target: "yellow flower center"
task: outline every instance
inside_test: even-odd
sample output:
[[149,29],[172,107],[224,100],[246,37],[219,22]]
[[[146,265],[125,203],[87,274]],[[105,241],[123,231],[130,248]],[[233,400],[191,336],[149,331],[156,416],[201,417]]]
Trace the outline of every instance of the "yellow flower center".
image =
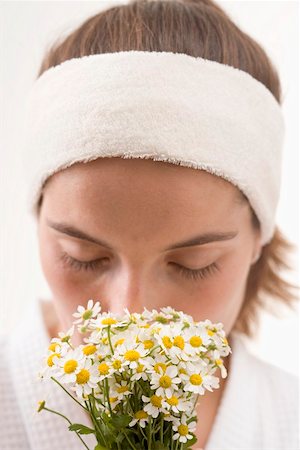
[[96,351],[96,346],[92,344],[90,344],[86,346],[83,349],[83,353],[87,356],[95,353]]
[[175,336],[174,339],[173,344],[182,350],[184,349],[184,347],[185,343],[183,338],[181,337],[183,336]]
[[145,349],[149,349],[153,347],[154,343],[152,340],[145,340],[144,342],[143,340],[144,347]]
[[150,401],[152,405],[159,408],[160,407],[161,407],[162,398],[163,397],[154,395],[150,397]]
[[192,336],[189,341],[192,347],[200,347],[202,344],[202,339],[198,336]]
[[212,336],[216,333],[212,330],[207,330],[207,334],[210,336]]
[[103,344],[107,345],[108,343],[108,337],[102,337],[101,340]]
[[172,381],[170,377],[168,375],[164,375],[161,377],[160,378],[159,383],[160,381],[160,386],[164,388],[168,388],[172,385]]
[[85,310],[82,316],[83,319],[86,320],[90,319],[91,318],[93,313],[92,310]]
[[98,365],[98,370],[101,376],[102,375],[107,375],[109,372],[109,365],[108,367],[107,363],[103,362]]
[[151,331],[151,333],[152,335],[156,333],[160,333],[159,332],[161,329],[161,327],[153,327]]
[[48,348],[49,350],[54,352],[55,350],[55,348],[58,344],[59,348],[61,345],[59,343],[55,342],[54,342],[50,344]]
[[149,328],[150,326],[150,324],[146,323],[148,324],[140,325],[138,326],[141,328]]
[[190,380],[191,384],[196,385],[200,385],[202,382],[202,377],[198,374],[193,374],[190,376]]
[[177,371],[181,374],[187,374],[187,371],[183,368],[181,368]]
[[112,364],[113,368],[117,370],[121,368],[121,361],[119,360],[114,360]]
[[226,345],[228,345],[228,341],[225,337],[223,338],[222,339],[223,343]]
[[110,404],[111,403],[113,403],[117,401],[119,399],[116,397],[109,397]]
[[169,397],[171,398],[166,398],[167,403],[172,406],[177,406],[178,402],[178,398],[174,396]]
[[133,361],[137,361],[141,356],[139,352],[135,350],[129,350],[125,352],[124,357],[126,360]]
[[164,345],[166,348],[170,348],[172,347],[172,343],[170,337],[168,336],[163,336],[162,340]]
[[165,372],[167,367],[165,363],[159,362],[161,363],[156,363],[154,366],[154,370],[158,373],[160,373],[159,369],[160,367],[163,371],[164,372]]
[[47,362],[48,366],[51,367],[54,365],[53,360],[53,359],[56,355],[59,359],[60,358],[60,354],[56,353],[54,353],[48,357]]
[[106,318],[105,318],[100,322],[104,325],[109,325],[116,324],[117,322],[114,318],[108,317]]
[[79,384],[83,384],[87,382],[89,380],[90,376],[90,372],[86,369],[82,369],[76,376],[76,382]]
[[144,365],[143,364],[139,364],[136,370],[137,373],[142,373],[144,370]]
[[135,418],[139,420],[144,419],[146,419],[148,416],[146,412],[142,410],[138,411],[137,411],[134,416]]
[[117,340],[114,345],[116,347],[119,345],[123,344],[123,343],[125,340],[125,338],[121,338]]
[[183,424],[180,424],[178,427],[178,433],[182,436],[186,436],[188,433],[188,426]]
[[220,359],[216,359],[215,363],[219,366],[222,365],[222,360]]
[[68,360],[64,365],[64,372],[69,374],[75,371],[78,365],[77,361],[70,359],[72,360]]
[[128,391],[128,387],[126,386],[121,386],[117,388],[117,392],[119,393],[123,393],[127,391]]

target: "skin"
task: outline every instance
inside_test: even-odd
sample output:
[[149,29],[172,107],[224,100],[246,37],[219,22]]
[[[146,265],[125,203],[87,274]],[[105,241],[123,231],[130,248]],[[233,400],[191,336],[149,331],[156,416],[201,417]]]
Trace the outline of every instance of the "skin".
[[[59,330],[66,330],[71,326],[73,313],[79,304],[85,306],[88,299],[99,300],[103,310],[121,314],[126,306],[131,312],[142,312],[144,307],[150,309],[170,306],[193,316],[196,321],[208,318],[213,322],[222,322],[228,338],[237,318],[243,302],[248,274],[260,250],[260,233],[251,225],[251,212],[248,202],[238,202],[238,188],[221,178],[204,171],[167,163],[142,159],[99,158],[88,163],[78,163],[51,176],[45,185],[38,224],[38,234],[41,264],[46,279],[53,294],[53,305],[55,313],[54,328],[48,324],[49,333],[55,336]],[[220,389],[205,394],[198,409],[198,419],[202,430],[197,430],[198,446],[204,446],[210,431],[226,382],[220,378]],[[206,232],[238,232],[233,239],[180,248],[166,251],[168,247]],[[64,233],[53,228],[53,223],[64,223],[74,227],[97,239],[106,241],[111,249]],[[63,252],[80,261],[89,261],[105,258],[100,265],[93,270],[75,270],[60,258]],[[190,269],[204,268],[213,263],[217,263],[218,269],[207,273],[206,278],[185,278],[171,262]],[[75,344],[81,343],[81,336],[75,335]],[[230,356],[224,365],[230,369]]]

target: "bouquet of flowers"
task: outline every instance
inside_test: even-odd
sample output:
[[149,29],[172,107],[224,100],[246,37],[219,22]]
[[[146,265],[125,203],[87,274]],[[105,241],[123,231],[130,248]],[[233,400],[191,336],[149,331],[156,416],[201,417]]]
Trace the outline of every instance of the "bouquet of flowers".
[[[84,409],[90,418],[94,428],[81,424],[73,423],[61,413],[47,407],[44,401],[39,402],[38,411],[45,410],[63,416],[68,422],[70,431],[76,432],[84,447],[88,448],[82,435],[94,433],[97,444],[93,450],[101,450],[105,449],[118,450],[130,449],[135,450],[178,450],[189,449],[197,440],[195,434],[197,418],[195,414],[195,409],[199,396],[204,395],[206,390],[212,391],[219,387],[219,378],[213,375],[219,367],[223,379],[228,375],[222,359],[232,352],[225,335],[222,323],[213,324],[210,320],[195,322],[192,317],[168,307],[150,311],[145,308],[143,314],[131,313],[125,308],[123,317],[107,312],[101,312],[100,303],[89,300],[86,308],[80,305],[73,315],[76,319],[67,334],[60,332],[58,338],[53,338],[45,356],[45,362],[39,373],[40,380],[50,379],[55,382]],[[84,344],[74,347],[72,341],[75,324],[82,335]]]

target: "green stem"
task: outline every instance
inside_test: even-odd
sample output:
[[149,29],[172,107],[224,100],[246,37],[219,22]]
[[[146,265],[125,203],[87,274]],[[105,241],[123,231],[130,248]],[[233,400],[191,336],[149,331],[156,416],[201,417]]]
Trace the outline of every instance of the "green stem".
[[198,400],[200,394],[197,394],[196,400],[195,400],[192,412],[194,411]]
[[80,405],[83,409],[87,411],[87,409],[74,397],[56,380],[52,375],[51,378],[51,379],[57,383],[72,399]]
[[[60,416],[66,420],[71,426],[72,424],[72,423],[67,417],[62,414],[58,412],[53,410],[46,407],[42,408],[47,411]],[[89,450],[89,448],[83,440],[80,435],[76,430],[74,430],[77,435],[86,448],[87,449]]]
[[110,347],[112,354],[114,354],[114,352],[111,340],[110,331],[110,324],[107,329],[108,338]]
[[140,430],[142,434],[146,441],[147,441],[147,437],[143,430],[143,428],[139,425],[140,426]]
[[128,437],[126,432],[124,432],[126,438],[130,445],[133,450],[136,450],[132,443]]
[[110,402],[109,393],[108,379],[106,377],[105,380],[105,389],[108,403],[109,409],[111,416],[113,416],[113,413]]
[[151,439],[152,441],[152,419],[151,416],[149,420],[148,433],[148,450],[151,450],[152,444]]
[[163,445],[163,435],[164,419],[162,414],[161,420],[160,435],[160,441]]
[[[100,436],[102,440],[103,445],[105,445],[105,438],[103,434],[102,435],[102,431],[99,427],[98,422],[97,424],[97,419],[94,414],[92,406],[90,404],[90,408],[87,407],[87,409],[90,413],[92,421]],[[85,401],[86,405],[87,405],[88,405],[87,401],[86,403]]]

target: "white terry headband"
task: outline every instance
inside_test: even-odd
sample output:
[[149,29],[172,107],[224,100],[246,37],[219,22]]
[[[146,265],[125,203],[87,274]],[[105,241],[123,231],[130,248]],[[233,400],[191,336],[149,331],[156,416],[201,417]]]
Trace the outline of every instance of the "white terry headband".
[[49,176],[77,162],[87,162],[100,157],[147,158],[207,171],[223,178],[237,186],[247,197],[261,224],[261,245],[270,242],[274,232],[276,210],[280,194],[282,149],[284,136],[284,121],[281,108],[274,96],[264,85],[242,70],[213,61],[180,53],[137,51],[122,51],[115,53],[96,54],[68,60],[44,72],[34,83],[27,99],[27,120],[25,128],[25,149],[23,163],[29,189],[28,195],[29,209],[36,216],[38,202],[44,182]]

